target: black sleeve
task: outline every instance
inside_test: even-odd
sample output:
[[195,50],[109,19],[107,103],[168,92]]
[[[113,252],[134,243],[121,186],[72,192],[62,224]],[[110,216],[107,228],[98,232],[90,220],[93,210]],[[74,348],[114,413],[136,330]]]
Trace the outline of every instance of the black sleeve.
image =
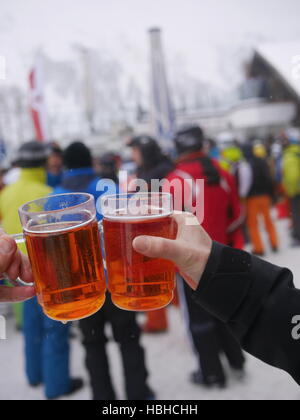
[[242,251],[237,250],[214,243],[210,257],[204,274],[194,295],[195,300],[210,313],[228,325],[232,332],[239,340],[246,351],[265,362],[271,365],[286,371],[300,384],[300,291],[294,287],[292,273],[288,270],[273,265]]

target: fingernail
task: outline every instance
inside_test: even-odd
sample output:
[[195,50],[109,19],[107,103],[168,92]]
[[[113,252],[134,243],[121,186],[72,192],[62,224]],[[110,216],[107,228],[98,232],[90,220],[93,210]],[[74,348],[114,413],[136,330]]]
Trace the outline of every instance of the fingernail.
[[10,254],[14,249],[14,245],[12,241],[4,240],[6,239],[1,239],[0,242],[0,253],[3,254]]
[[136,249],[138,251],[142,253],[147,251],[149,249],[150,243],[149,238],[145,237],[139,237],[134,240],[134,246]]

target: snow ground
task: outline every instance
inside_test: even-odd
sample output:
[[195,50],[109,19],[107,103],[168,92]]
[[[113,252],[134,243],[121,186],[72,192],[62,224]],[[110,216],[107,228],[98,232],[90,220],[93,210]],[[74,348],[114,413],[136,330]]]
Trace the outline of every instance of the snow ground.
[[[143,343],[147,351],[148,366],[151,373],[150,382],[157,395],[158,399],[171,399],[212,400],[216,399],[229,400],[276,400],[280,399],[289,400],[300,400],[300,390],[296,383],[285,373],[268,366],[248,355],[247,372],[247,379],[242,383],[236,381],[229,375],[229,385],[227,389],[222,391],[216,389],[208,391],[190,384],[188,379],[190,372],[194,370],[197,364],[189,345],[180,311],[174,308],[169,308],[170,330],[167,334],[156,336],[143,336]],[[22,335],[14,331],[12,319],[8,319],[7,340],[0,340],[0,400],[10,399],[39,400],[44,398],[42,388],[34,389],[29,388],[26,382],[24,374],[22,348]],[[300,266],[299,249],[289,249],[288,244],[288,221],[278,222],[282,251],[276,255],[269,255],[268,260],[279,265],[287,266],[294,271],[296,284],[300,288]],[[72,376],[81,376],[89,383],[84,365],[84,353],[79,339],[72,339]],[[114,381],[120,398],[124,398],[122,387],[122,371],[118,349],[114,343],[109,343],[109,351]],[[90,392],[87,384],[84,389],[70,399],[90,399]]]

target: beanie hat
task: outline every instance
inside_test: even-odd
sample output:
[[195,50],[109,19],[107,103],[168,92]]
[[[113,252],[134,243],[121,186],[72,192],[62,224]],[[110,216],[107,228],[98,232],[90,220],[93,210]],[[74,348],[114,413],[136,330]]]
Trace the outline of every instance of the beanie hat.
[[75,142],[66,148],[63,154],[63,158],[64,164],[67,169],[75,169],[91,167],[93,163],[92,160],[92,155],[90,149],[86,145],[81,142]]
[[204,137],[203,130],[199,126],[195,125],[196,126],[191,126],[185,127],[178,131],[175,137],[175,143],[177,151],[179,155],[187,152],[200,151],[203,147],[204,141]]
[[45,166],[47,159],[49,155],[49,150],[46,145],[42,144],[41,142],[35,141],[29,141],[31,142],[24,143],[19,149],[17,153],[17,161],[18,165],[22,168],[36,168]]
[[128,147],[137,147],[141,149],[142,148],[153,148],[158,146],[158,144],[156,140],[150,136],[146,135],[142,135],[138,136],[131,138],[127,144]]

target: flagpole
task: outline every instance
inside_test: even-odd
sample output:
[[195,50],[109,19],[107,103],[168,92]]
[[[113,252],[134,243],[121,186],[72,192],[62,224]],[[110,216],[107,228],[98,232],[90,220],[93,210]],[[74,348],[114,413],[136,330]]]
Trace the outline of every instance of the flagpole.
[[173,147],[173,140],[175,129],[175,115],[171,99],[167,78],[164,55],[161,38],[161,32],[160,28],[153,28],[149,30],[150,40],[151,64],[151,118],[153,130],[157,139],[161,144],[164,150],[172,153]]
[[74,46],[78,52],[79,52],[82,66],[83,76],[83,84],[84,104],[85,108],[84,110],[87,123],[88,124],[89,134],[94,134],[96,131],[94,122],[95,112],[95,103],[94,82],[92,77],[91,58],[90,50],[87,47],[77,44]]

